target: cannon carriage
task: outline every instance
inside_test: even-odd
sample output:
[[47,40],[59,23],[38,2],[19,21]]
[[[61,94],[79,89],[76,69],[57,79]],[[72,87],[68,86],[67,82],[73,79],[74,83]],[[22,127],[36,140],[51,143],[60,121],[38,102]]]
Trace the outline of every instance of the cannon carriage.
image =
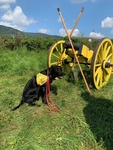
[[[83,44],[73,44],[76,54],[80,63],[88,66],[90,70],[91,80],[93,84],[96,89],[100,89],[102,86],[106,85],[109,80],[110,77],[113,72],[113,45],[110,39],[108,38],[104,38],[102,39],[101,39],[94,50],[90,49],[90,48]],[[64,73],[69,74],[74,66],[76,64],[77,64],[76,60],[74,59],[74,55],[70,44],[69,41],[61,40],[52,45],[49,51],[48,58],[48,67],[52,66],[53,65],[58,65],[62,66],[63,72],[66,72]]]
[[[62,40],[59,41],[53,44],[50,48],[48,55],[47,63],[49,67],[53,65],[58,65],[62,66],[63,72],[67,74],[69,74],[76,64],[78,64],[80,68],[81,70],[80,63],[81,64],[87,65],[90,71],[91,80],[95,88],[98,89],[102,88],[103,86],[107,84],[110,78],[111,74],[113,74],[113,45],[112,41],[108,38],[104,38],[100,40],[99,41],[97,45],[94,49],[90,49],[89,47],[84,44],[73,43],[70,38],[72,36],[68,34],[65,23],[59,8],[58,7],[58,11],[59,13],[65,29],[69,40],[68,41]],[[75,27],[75,25],[71,33],[71,35],[73,31]],[[81,12],[83,12],[83,7],[82,10]],[[82,69],[81,72],[83,75],[82,71]],[[78,18],[77,21],[78,23]],[[80,16],[79,17],[80,19]]]

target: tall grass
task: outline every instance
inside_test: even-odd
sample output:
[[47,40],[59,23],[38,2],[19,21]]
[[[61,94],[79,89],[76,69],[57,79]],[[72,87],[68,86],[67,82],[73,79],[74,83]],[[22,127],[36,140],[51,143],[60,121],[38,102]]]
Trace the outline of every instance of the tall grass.
[[[3,50],[0,55],[1,59],[0,60],[0,65],[1,63],[0,68],[1,72],[4,73],[8,72],[9,75],[14,74],[21,75],[26,74],[32,71],[34,71],[36,73],[39,68],[40,68],[40,69],[44,67],[45,64],[46,66],[46,59],[45,60],[44,58],[46,58],[46,52],[47,51],[42,51],[41,54],[37,53],[33,51],[29,51],[29,53],[26,49],[22,50],[24,49],[19,49],[15,51],[7,51],[3,52]],[[43,58],[42,60],[42,56]]]
[[90,89],[91,87],[92,96],[89,95],[84,84],[83,80],[79,75],[79,80],[77,80],[75,84],[67,81],[65,76],[63,79],[54,81],[51,86],[51,95],[53,100],[60,110],[57,112],[50,111],[48,107],[42,104],[41,100],[36,103],[40,103],[41,107],[30,107],[26,104],[24,105],[15,112],[11,112],[10,109],[17,105],[20,101],[23,88],[26,83],[33,75],[42,70],[46,68],[47,51],[41,51],[38,53],[32,51],[28,52],[26,49],[19,49],[15,51],[1,51],[0,54],[0,119],[1,117],[0,126],[0,149],[3,150],[112,150],[113,148],[113,76],[111,76],[108,84],[100,90],[98,91],[93,88],[89,79]]

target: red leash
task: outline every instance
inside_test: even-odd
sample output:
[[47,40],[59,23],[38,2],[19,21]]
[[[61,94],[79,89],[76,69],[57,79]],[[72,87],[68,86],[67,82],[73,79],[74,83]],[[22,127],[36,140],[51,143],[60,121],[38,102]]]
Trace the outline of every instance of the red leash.
[[46,87],[46,98],[47,104],[50,109],[50,110],[54,111],[58,111],[58,108],[57,108],[52,100],[52,98],[50,96],[50,79],[48,77]]

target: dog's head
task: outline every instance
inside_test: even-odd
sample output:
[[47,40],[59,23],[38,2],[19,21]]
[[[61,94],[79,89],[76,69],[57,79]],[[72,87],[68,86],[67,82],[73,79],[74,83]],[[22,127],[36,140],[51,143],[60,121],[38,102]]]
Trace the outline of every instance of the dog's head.
[[51,66],[50,69],[50,75],[51,75],[53,79],[57,78],[61,79],[63,75],[62,68],[61,66]]

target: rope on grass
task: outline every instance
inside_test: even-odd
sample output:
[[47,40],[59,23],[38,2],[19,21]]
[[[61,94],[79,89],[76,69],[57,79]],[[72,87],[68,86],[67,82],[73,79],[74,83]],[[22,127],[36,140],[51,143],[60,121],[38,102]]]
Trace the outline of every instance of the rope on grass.
[[46,101],[48,106],[50,110],[54,111],[58,111],[58,108],[57,108],[52,100],[52,98],[50,96],[50,79],[48,77],[46,87]]

